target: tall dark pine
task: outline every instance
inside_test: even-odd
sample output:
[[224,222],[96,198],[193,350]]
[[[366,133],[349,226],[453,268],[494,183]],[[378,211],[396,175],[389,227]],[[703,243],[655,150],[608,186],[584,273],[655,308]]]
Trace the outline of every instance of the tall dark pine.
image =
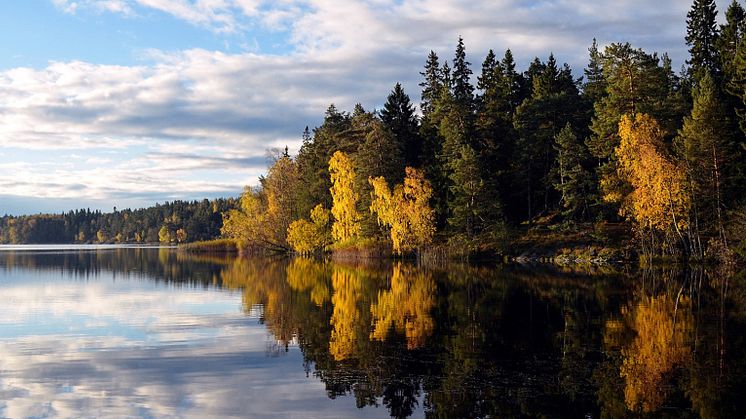
[[474,98],[474,89],[470,82],[470,78],[472,74],[470,67],[471,64],[466,60],[465,48],[463,38],[459,37],[459,39],[453,63],[453,72],[452,77],[453,85],[452,89],[455,102],[458,107],[468,112],[472,111]]
[[434,51],[430,51],[425,66],[424,71],[420,73],[424,78],[424,81],[419,84],[422,88],[421,103],[420,107],[422,112],[425,116],[429,115],[433,110],[439,94],[442,88],[443,80],[441,69],[438,56]]
[[409,97],[404,91],[400,83],[397,83],[392,91],[389,95],[383,108],[380,112],[381,119],[386,126],[390,129],[402,149],[405,165],[411,167],[420,167],[421,142],[418,132],[419,126],[414,107],[411,102]]
[[726,23],[720,26],[720,36],[717,44],[719,56],[727,84],[729,80],[732,80],[733,75],[735,58],[743,36],[746,31],[746,12],[737,0],[733,0],[726,12]]
[[591,47],[588,49],[589,53],[589,61],[588,65],[584,71],[585,78],[585,82],[583,86],[583,96],[591,105],[607,94],[606,93],[606,82],[603,73],[601,52],[599,52],[596,39],[594,38]]
[[516,71],[516,65],[511,50],[507,49],[501,62],[501,66],[503,72],[501,84],[503,92],[510,105],[510,113],[513,114],[515,110],[524,98],[521,97],[521,90],[524,82],[521,74]]
[[688,61],[691,67],[691,74],[695,80],[699,80],[702,76],[702,71],[707,71],[717,79],[719,78],[721,73],[720,64],[716,47],[718,41],[719,33],[716,23],[717,15],[715,0],[694,0],[691,8],[687,15],[687,29],[686,42],[689,47],[690,58]]

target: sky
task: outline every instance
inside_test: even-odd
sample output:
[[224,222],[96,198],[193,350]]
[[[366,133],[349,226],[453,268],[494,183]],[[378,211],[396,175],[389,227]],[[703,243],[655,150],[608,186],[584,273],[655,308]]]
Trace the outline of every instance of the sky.
[[[26,0],[0,2],[0,141],[0,214],[28,214],[86,208],[106,210],[143,207],[166,201],[238,196],[244,185],[254,185],[266,168],[269,151],[286,147],[297,153],[304,127],[317,127],[330,103],[349,111],[359,102],[367,109],[380,108],[394,85],[399,81],[415,103],[419,101],[420,73],[430,49],[450,61],[459,36],[464,37],[468,58],[476,75],[489,48],[500,55],[510,47],[521,71],[535,55],[545,60],[551,51],[559,62],[568,62],[579,77],[587,61],[587,49],[595,36],[602,47],[613,42],[629,42],[650,52],[669,53],[677,69],[687,57],[684,35],[690,0],[493,0],[273,0]],[[721,16],[731,0],[717,0]]]

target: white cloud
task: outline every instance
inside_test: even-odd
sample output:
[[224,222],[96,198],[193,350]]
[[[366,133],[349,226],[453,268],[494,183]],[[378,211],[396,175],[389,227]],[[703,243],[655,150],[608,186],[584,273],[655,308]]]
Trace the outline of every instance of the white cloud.
[[[366,1],[296,0],[269,1],[253,0],[53,0],[57,7],[72,14],[88,9],[137,17],[156,10],[216,32],[240,31],[257,24],[266,29],[288,29],[292,52],[284,56],[243,52],[234,54],[198,49],[170,52],[150,50],[143,64],[119,66],[75,61],[50,63],[45,69],[17,68],[0,72],[0,145],[26,150],[86,150],[87,156],[107,149],[140,150],[137,156],[130,156],[120,171],[101,164],[74,175],[32,172],[23,177],[39,187],[54,178],[60,183],[74,181],[92,185],[100,179],[118,191],[138,187],[156,195],[159,186],[175,187],[165,167],[216,170],[226,161],[214,158],[197,161],[184,147],[204,151],[258,161],[268,147],[298,144],[303,127],[317,124],[330,102],[349,110],[358,101],[368,108],[380,106],[394,84],[401,81],[415,103],[419,98],[419,72],[430,49],[437,51],[442,61],[450,60],[458,35],[465,37],[468,57],[476,74],[487,50],[492,47],[499,53],[511,47],[521,69],[536,55],[545,59],[552,51],[560,62],[568,61],[579,75],[588,58],[586,49],[595,35],[602,45],[617,41],[629,41],[648,50],[669,51],[677,66],[684,62],[686,48],[683,42],[688,1],[661,0],[653,7],[645,0],[558,0],[554,1],[486,0],[467,2],[452,0],[370,0]],[[220,188],[226,185],[201,181],[193,175],[180,183],[182,187]],[[151,185],[132,181],[125,175],[126,167],[138,167]],[[250,179],[234,171],[226,173],[225,182],[236,186]],[[0,167],[0,180],[17,179],[18,173]],[[24,195],[32,192],[31,187],[13,190]],[[101,197],[104,185],[91,188]],[[43,195],[42,189],[33,189],[34,196]],[[68,189],[64,196],[76,194]]]
[[330,400],[321,381],[306,375],[300,350],[291,345],[289,353],[279,357],[268,357],[267,348],[276,341],[256,317],[247,317],[242,310],[241,294],[219,290],[155,284],[146,276],[110,272],[104,269],[85,277],[85,285],[72,277],[53,275],[54,279],[18,267],[0,273],[3,297],[0,301],[0,407],[1,417],[34,417],[38,416],[77,417],[92,415],[107,417],[230,417],[234,416],[339,418],[368,415],[378,417],[384,412],[377,409],[358,410],[353,397]]

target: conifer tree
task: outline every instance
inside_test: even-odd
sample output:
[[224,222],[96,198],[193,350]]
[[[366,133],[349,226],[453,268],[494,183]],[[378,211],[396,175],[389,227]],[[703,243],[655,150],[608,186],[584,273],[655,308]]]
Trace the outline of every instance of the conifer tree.
[[424,81],[419,84],[422,87],[421,102],[420,108],[424,116],[426,117],[433,111],[439,95],[442,89],[443,83],[443,76],[438,57],[434,51],[430,51],[425,66],[424,71],[420,73],[424,78]]
[[449,214],[448,223],[455,233],[468,240],[474,239],[484,215],[484,206],[482,201],[485,185],[480,173],[478,160],[476,152],[468,145],[464,144],[459,148],[458,153],[449,164],[451,185],[450,190],[452,197],[449,202]]
[[403,155],[405,165],[411,167],[419,167],[422,150],[421,140],[419,136],[419,123],[413,106],[408,95],[404,91],[398,82],[392,91],[389,95],[383,109],[380,111],[381,119],[393,134],[401,148]]
[[501,62],[501,68],[503,72],[500,84],[503,91],[503,95],[509,103],[511,116],[523,99],[521,96],[522,86],[524,83],[523,76],[516,71],[516,65],[511,50],[507,49]]
[[518,164],[521,182],[526,186],[520,190],[524,198],[518,201],[525,203],[523,214],[526,220],[531,220],[539,211],[547,211],[553,208],[557,201],[554,196],[553,178],[553,170],[556,152],[553,146],[555,137],[567,123],[574,125],[579,121],[581,105],[579,92],[573,80],[570,69],[566,66],[560,71],[552,54],[551,54],[547,63],[535,62],[532,66],[532,95],[521,104],[516,111],[514,125],[519,135],[514,161]]
[[[740,31],[740,41],[737,45],[737,49],[731,67],[731,75],[726,88],[730,98],[729,102],[732,106],[737,120],[740,125],[742,134],[737,142],[741,144],[742,149],[741,152],[746,151],[746,19],[744,19]],[[746,163],[743,158],[740,164],[740,171],[746,174]],[[745,194],[741,192],[741,198]]]
[[486,184],[486,188],[495,200],[500,198],[502,190],[509,187],[506,177],[512,151],[512,116],[514,112],[509,96],[511,92],[505,87],[510,83],[505,80],[505,71],[502,64],[496,60],[494,53],[490,50],[482,66],[482,72],[478,79],[477,88],[483,92],[478,98],[475,131],[477,137],[476,150],[479,155],[481,172]]
[[717,13],[715,0],[694,0],[690,10],[687,15],[687,29],[686,42],[689,47],[690,58],[688,61],[691,67],[691,75],[695,80],[699,80],[703,75],[703,71],[708,71],[715,77],[719,79],[721,74],[720,61],[716,46],[718,42],[719,32],[717,26]]
[[589,61],[588,65],[584,71],[585,78],[585,82],[583,86],[583,97],[592,105],[606,95],[606,82],[603,72],[601,52],[599,52],[596,39],[594,38],[591,47],[588,49],[589,53]]
[[593,175],[583,166],[589,156],[584,144],[578,139],[569,123],[555,136],[554,147],[557,153],[555,169],[557,173],[555,187],[561,194],[560,202],[564,213],[568,218],[573,219],[588,217],[589,210],[593,200],[595,183]]
[[351,117],[345,112],[340,112],[333,103],[326,111],[323,124],[319,127],[313,130],[313,136],[308,142],[304,141],[296,160],[303,186],[300,190],[300,210],[303,215],[309,213],[314,206],[320,203],[327,207],[331,207],[331,197],[329,190],[331,186],[328,174],[328,162],[334,152],[341,149],[349,152],[354,150],[346,149],[342,136],[351,128]]
[[452,87],[452,91],[455,103],[459,109],[466,114],[470,114],[473,112],[474,88],[469,81],[472,74],[471,65],[466,59],[466,53],[463,38],[459,37],[455,55],[453,62]]
[[727,91],[727,86],[733,79],[735,69],[734,66],[740,43],[746,29],[746,12],[737,0],[733,0],[726,12],[726,23],[720,26],[720,35],[717,41],[717,51],[724,78]]
[[[694,90],[694,106],[690,116],[686,118],[677,140],[686,164],[692,204],[695,234],[698,238],[700,233],[720,236],[724,241],[724,210],[732,177],[730,172],[731,160],[734,151],[729,121],[713,79],[709,74],[705,74]],[[707,220],[714,220],[713,224]]]
[[663,129],[666,136],[673,136],[678,121],[669,115],[666,109],[670,94],[668,75],[660,66],[658,56],[648,54],[640,49],[635,49],[628,43],[624,44],[612,44],[606,47],[602,56],[603,73],[606,83],[606,95],[594,104],[594,116],[590,127],[592,134],[585,142],[590,152],[598,161],[597,169],[601,192],[606,202],[617,202],[619,197],[624,194],[625,184],[617,175],[615,150],[619,143],[618,126],[623,115],[634,115],[638,113],[645,113],[651,115]]

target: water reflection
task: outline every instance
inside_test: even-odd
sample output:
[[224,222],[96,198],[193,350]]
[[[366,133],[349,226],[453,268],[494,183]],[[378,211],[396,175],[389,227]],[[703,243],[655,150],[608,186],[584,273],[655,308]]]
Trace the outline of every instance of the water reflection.
[[[651,269],[478,267],[459,264],[433,270],[404,263],[343,263],[310,259],[236,259],[187,257],[169,249],[120,249],[77,253],[0,253],[0,293],[5,297],[0,304],[0,396],[0,416],[42,415],[53,407],[56,415],[178,415],[254,415],[440,417],[742,417],[746,409],[742,394],[746,384],[746,280],[742,273],[680,268]],[[78,401],[62,409],[59,405],[67,399]]]

